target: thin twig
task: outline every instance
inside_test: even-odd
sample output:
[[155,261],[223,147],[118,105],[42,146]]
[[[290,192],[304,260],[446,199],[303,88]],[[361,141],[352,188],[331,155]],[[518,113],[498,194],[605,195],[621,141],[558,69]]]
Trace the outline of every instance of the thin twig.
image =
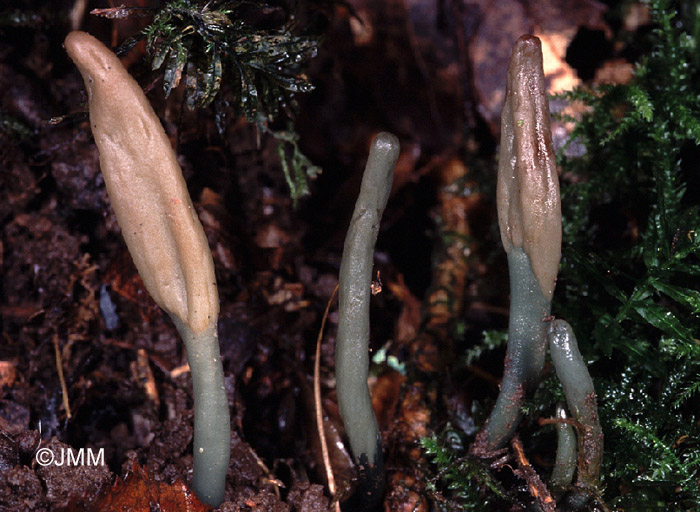
[[543,512],[556,512],[556,507],[555,502],[545,484],[544,484],[535,470],[529,462],[524,452],[523,446],[517,435],[511,440],[511,445],[516,454],[516,462],[519,469],[514,469],[514,473],[525,481],[531,494]]
[[54,334],[52,342],[54,346],[56,363],[58,375],[62,392],[62,401],[66,412],[66,416],[69,421],[72,416],[68,397],[68,393],[63,371],[61,353],[59,348],[58,335]]
[[314,366],[314,396],[316,423],[322,451],[322,457],[327,478],[329,491],[331,497],[335,502],[335,508],[337,512],[340,512],[340,506],[336,496],[336,489],[335,482],[330,460],[323,422],[323,417],[321,401],[320,374],[320,361],[323,333],[325,325],[333,299],[338,291],[339,285],[337,284],[334,289],[326,307],[322,320],[317,339]]

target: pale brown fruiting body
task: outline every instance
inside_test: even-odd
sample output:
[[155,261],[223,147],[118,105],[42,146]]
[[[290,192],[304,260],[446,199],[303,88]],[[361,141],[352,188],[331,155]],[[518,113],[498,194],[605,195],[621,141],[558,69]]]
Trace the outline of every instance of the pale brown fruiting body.
[[127,246],[142,279],[151,296],[172,318],[186,345],[194,390],[193,490],[202,501],[217,507],[223,500],[230,448],[230,421],[217,333],[219,302],[212,256],[206,237],[191,200],[175,154],[161,123],[141,89],[113,52],[92,36],[83,32],[71,32],[65,40],[65,49],[82,74],[88,92],[91,129],[100,154],[100,165],[110,199]]
[[546,298],[551,301],[561,254],[561,210],[559,184],[550,126],[550,115],[545,86],[540,39],[530,35],[524,35],[519,38],[514,47],[507,77],[506,95],[502,114],[501,147],[497,187],[498,218],[502,242],[507,253],[513,247],[521,247],[528,256],[535,275]]
[[88,93],[91,130],[100,153],[100,164],[109,196],[124,238],[140,275],[154,300],[171,315],[175,315],[195,332],[201,332],[217,320],[219,305],[213,262],[206,238],[192,203],[174,151],[161,123],[137,82],[131,77],[115,54],[92,36],[83,32],[71,32],[65,40],[65,48],[83,76]]
[[559,186],[551,134],[542,60],[541,44],[538,38],[523,34],[514,45],[507,76],[506,95],[502,115],[500,156],[497,186],[497,205],[501,238],[508,257],[511,293],[508,344],[499,396],[489,419],[471,447],[472,453],[487,457],[506,444],[516,430],[522,416],[521,405],[526,393],[536,385],[542,375],[546,352],[548,319],[561,253],[561,212]]

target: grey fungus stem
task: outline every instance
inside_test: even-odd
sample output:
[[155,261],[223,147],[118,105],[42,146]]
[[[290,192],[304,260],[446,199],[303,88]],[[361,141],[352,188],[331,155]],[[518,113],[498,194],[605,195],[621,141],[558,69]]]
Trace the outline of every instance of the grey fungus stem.
[[599,420],[595,390],[587,367],[579,350],[576,338],[570,325],[565,320],[554,320],[550,326],[548,336],[552,361],[558,378],[562,384],[568,407],[575,420],[581,426],[578,435],[578,444],[577,483],[585,487],[596,488],[598,481],[603,453],[603,433]]
[[539,380],[543,371],[546,351],[547,319],[550,313],[550,302],[543,294],[539,282],[532,269],[529,258],[522,248],[511,248],[507,255],[511,285],[511,296],[508,341],[503,375],[498,398],[484,428],[478,435],[471,449],[473,454],[488,457],[508,442],[517,428],[522,416],[521,405],[527,391],[533,387]]
[[230,421],[216,328],[219,309],[219,301],[213,261],[206,237],[191,200],[175,154],[159,119],[139,86],[112,51],[91,35],[77,31],[69,34],[64,43],[66,50],[83,77],[89,98],[90,125],[100,156],[100,165],[108,193],[125,241],[139,274],[152,297],[172,318],[185,342],[194,385],[195,419],[193,490],[202,501],[216,507],[223,501],[230,446]]
[[513,49],[507,76],[506,95],[502,114],[500,155],[497,185],[497,201],[499,225],[502,241],[508,257],[511,292],[508,347],[506,353],[504,373],[497,402],[484,428],[478,435],[471,448],[472,453],[487,457],[506,444],[516,430],[521,417],[522,398],[541,378],[545,361],[547,324],[561,253],[561,211],[559,186],[552,140],[542,61],[541,43],[537,37],[525,35],[519,38]]
[[[553,494],[558,500],[571,485],[576,470],[577,458],[577,437],[573,426],[563,421],[556,426],[558,443],[554,468],[550,480]],[[566,408],[563,403],[558,403],[556,409],[556,418],[560,420],[564,420],[568,419]]]
[[225,479],[229,464],[230,452],[230,421],[228,400],[225,389],[223,370],[219,348],[216,326],[212,325],[204,331],[196,333],[176,318],[172,318],[186,346],[189,366],[193,381],[194,412],[193,459],[193,475],[192,488],[203,502],[216,506],[224,501]]
[[365,495],[358,508],[366,509],[374,506],[369,504],[380,499],[383,487],[383,462],[380,437],[376,419],[372,406],[367,382],[369,365],[369,313],[374,251],[382,215],[387,203],[391,189],[394,167],[399,154],[399,141],[393,134],[379,133],[372,142],[360,190],[345,241],[339,279],[339,320],[336,347],[336,385],[340,412],[355,460],[358,465],[359,477],[358,493]]

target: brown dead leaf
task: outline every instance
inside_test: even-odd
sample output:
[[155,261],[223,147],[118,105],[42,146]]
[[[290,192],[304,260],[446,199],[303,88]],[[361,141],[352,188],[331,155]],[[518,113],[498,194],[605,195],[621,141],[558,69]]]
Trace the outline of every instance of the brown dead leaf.
[[15,381],[17,374],[16,368],[14,364],[10,361],[0,361],[0,389],[5,387],[10,388]]
[[355,45],[360,46],[364,46],[368,45],[372,42],[374,35],[374,29],[371,18],[366,8],[360,8],[355,11],[355,16],[349,16],[349,24]]
[[396,339],[399,344],[406,344],[415,338],[419,328],[421,319],[421,303],[411,292],[406,285],[403,274],[398,274],[395,281],[390,281],[387,285],[389,290],[402,304],[401,311],[396,326]]
[[106,279],[113,291],[130,302],[136,305],[139,312],[144,321],[150,322],[160,314],[158,307],[148,293],[140,277],[126,248],[124,247],[117,257],[111,263],[106,272]]
[[634,68],[633,64],[623,59],[614,59],[604,62],[603,65],[595,72],[594,82],[597,84],[626,84],[633,78]]
[[123,479],[118,479],[112,487],[105,492],[101,493],[86,510],[97,512],[120,512],[126,510],[133,512],[149,512],[154,509],[163,512],[207,512],[213,510],[209,505],[202,504],[191,489],[185,484],[179,480],[172,484],[158,481],[136,462],[134,462],[130,473]]
[[559,0],[555,2],[548,0],[502,0],[495,2],[488,0],[479,0],[477,10],[479,19],[476,32],[469,45],[469,53],[473,68],[474,88],[478,103],[478,110],[487,122],[495,137],[500,131],[500,116],[505,93],[505,79],[512,46],[519,36],[526,33],[534,34],[542,40],[545,73],[548,92],[559,92],[571,88],[579,83],[576,73],[565,61],[566,50],[580,27],[603,31],[607,34],[609,30],[602,17],[606,7],[595,0]]
[[372,387],[371,394],[372,406],[375,412],[380,429],[384,429],[395,420],[396,406],[400,398],[401,387],[407,380],[405,376],[398,372],[393,370],[388,370],[378,377]]
[[211,189],[205,187],[202,192],[197,209],[199,217],[212,249],[213,258],[218,268],[222,267],[231,272],[238,272],[240,268],[239,257],[235,249],[243,244],[235,237],[235,221],[227,210],[224,197]]
[[387,491],[384,504],[385,510],[406,512],[410,510],[425,511],[427,503],[423,500],[426,478],[420,468],[426,462],[420,447],[420,438],[430,435],[431,410],[429,404],[434,404],[436,397],[434,391],[427,391],[422,383],[405,384],[400,399],[400,403],[395,406],[398,415],[391,424],[388,435],[387,452],[393,455],[393,465],[387,471]]

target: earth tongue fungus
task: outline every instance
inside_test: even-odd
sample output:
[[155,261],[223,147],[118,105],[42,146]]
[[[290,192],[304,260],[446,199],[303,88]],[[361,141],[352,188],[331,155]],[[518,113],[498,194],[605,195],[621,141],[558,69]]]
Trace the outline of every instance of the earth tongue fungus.
[[217,335],[219,302],[212,256],[203,230],[189,196],[183,176],[170,142],[159,120],[138,84],[128,73],[114,53],[89,34],[75,31],[65,39],[65,48],[81,73],[88,93],[91,130],[99,151],[101,168],[108,193],[124,238],[141,278],[152,297],[171,317],[185,343],[193,380],[194,402],[194,466],[192,486],[201,501],[217,506],[223,501],[230,446],[229,412]]
[[358,487],[348,506],[354,511],[375,509],[382,499],[384,474],[381,441],[367,383],[369,363],[369,304],[372,279],[373,255],[381,218],[390,194],[394,169],[399,153],[399,142],[393,134],[379,133],[372,142],[358,197],[345,240],[339,279],[339,320],[336,350],[336,386],[340,412],[358,470]]
[[[599,472],[602,452],[602,431],[598,422],[593,385],[570,328],[564,321],[551,322],[550,309],[561,253],[561,209],[558,177],[550,129],[550,117],[544,78],[540,39],[530,35],[522,35],[514,45],[507,76],[506,93],[501,122],[501,144],[497,186],[497,205],[501,238],[508,257],[511,293],[508,343],[500,392],[492,413],[470,448],[472,454],[483,457],[493,457],[513,437],[522,416],[521,407],[525,394],[535,386],[542,376],[548,339],[557,375],[563,385],[568,405],[574,417],[571,421],[561,412],[555,421],[563,424],[570,422],[578,427],[578,483],[583,486],[594,486]],[[571,456],[571,429],[560,429],[560,465],[554,470],[553,487],[567,487],[574,470],[569,467],[577,457]]]
[[[576,487],[567,498],[572,508],[576,509],[585,507],[589,496],[597,494],[597,487],[603,453],[603,433],[599,420],[594,386],[582,356],[579,351],[576,338],[570,325],[565,320],[553,320],[550,325],[548,336],[551,358],[558,378],[562,385],[568,406],[573,418],[577,433],[577,476]],[[559,445],[553,478],[560,473],[573,473],[573,461],[565,460],[570,449],[566,444],[566,438],[571,435],[559,426]]]
[[550,128],[549,113],[544,78],[540,40],[532,36],[523,36],[515,43],[507,76],[506,94],[501,123],[501,149],[497,185],[498,216],[502,242],[507,253],[511,288],[509,334],[504,373],[499,396],[491,416],[472,449],[481,453],[489,453],[503,446],[513,435],[521,417],[521,403],[526,391],[540,380],[544,366],[550,306],[560,259],[561,237],[561,211],[558,178]]

